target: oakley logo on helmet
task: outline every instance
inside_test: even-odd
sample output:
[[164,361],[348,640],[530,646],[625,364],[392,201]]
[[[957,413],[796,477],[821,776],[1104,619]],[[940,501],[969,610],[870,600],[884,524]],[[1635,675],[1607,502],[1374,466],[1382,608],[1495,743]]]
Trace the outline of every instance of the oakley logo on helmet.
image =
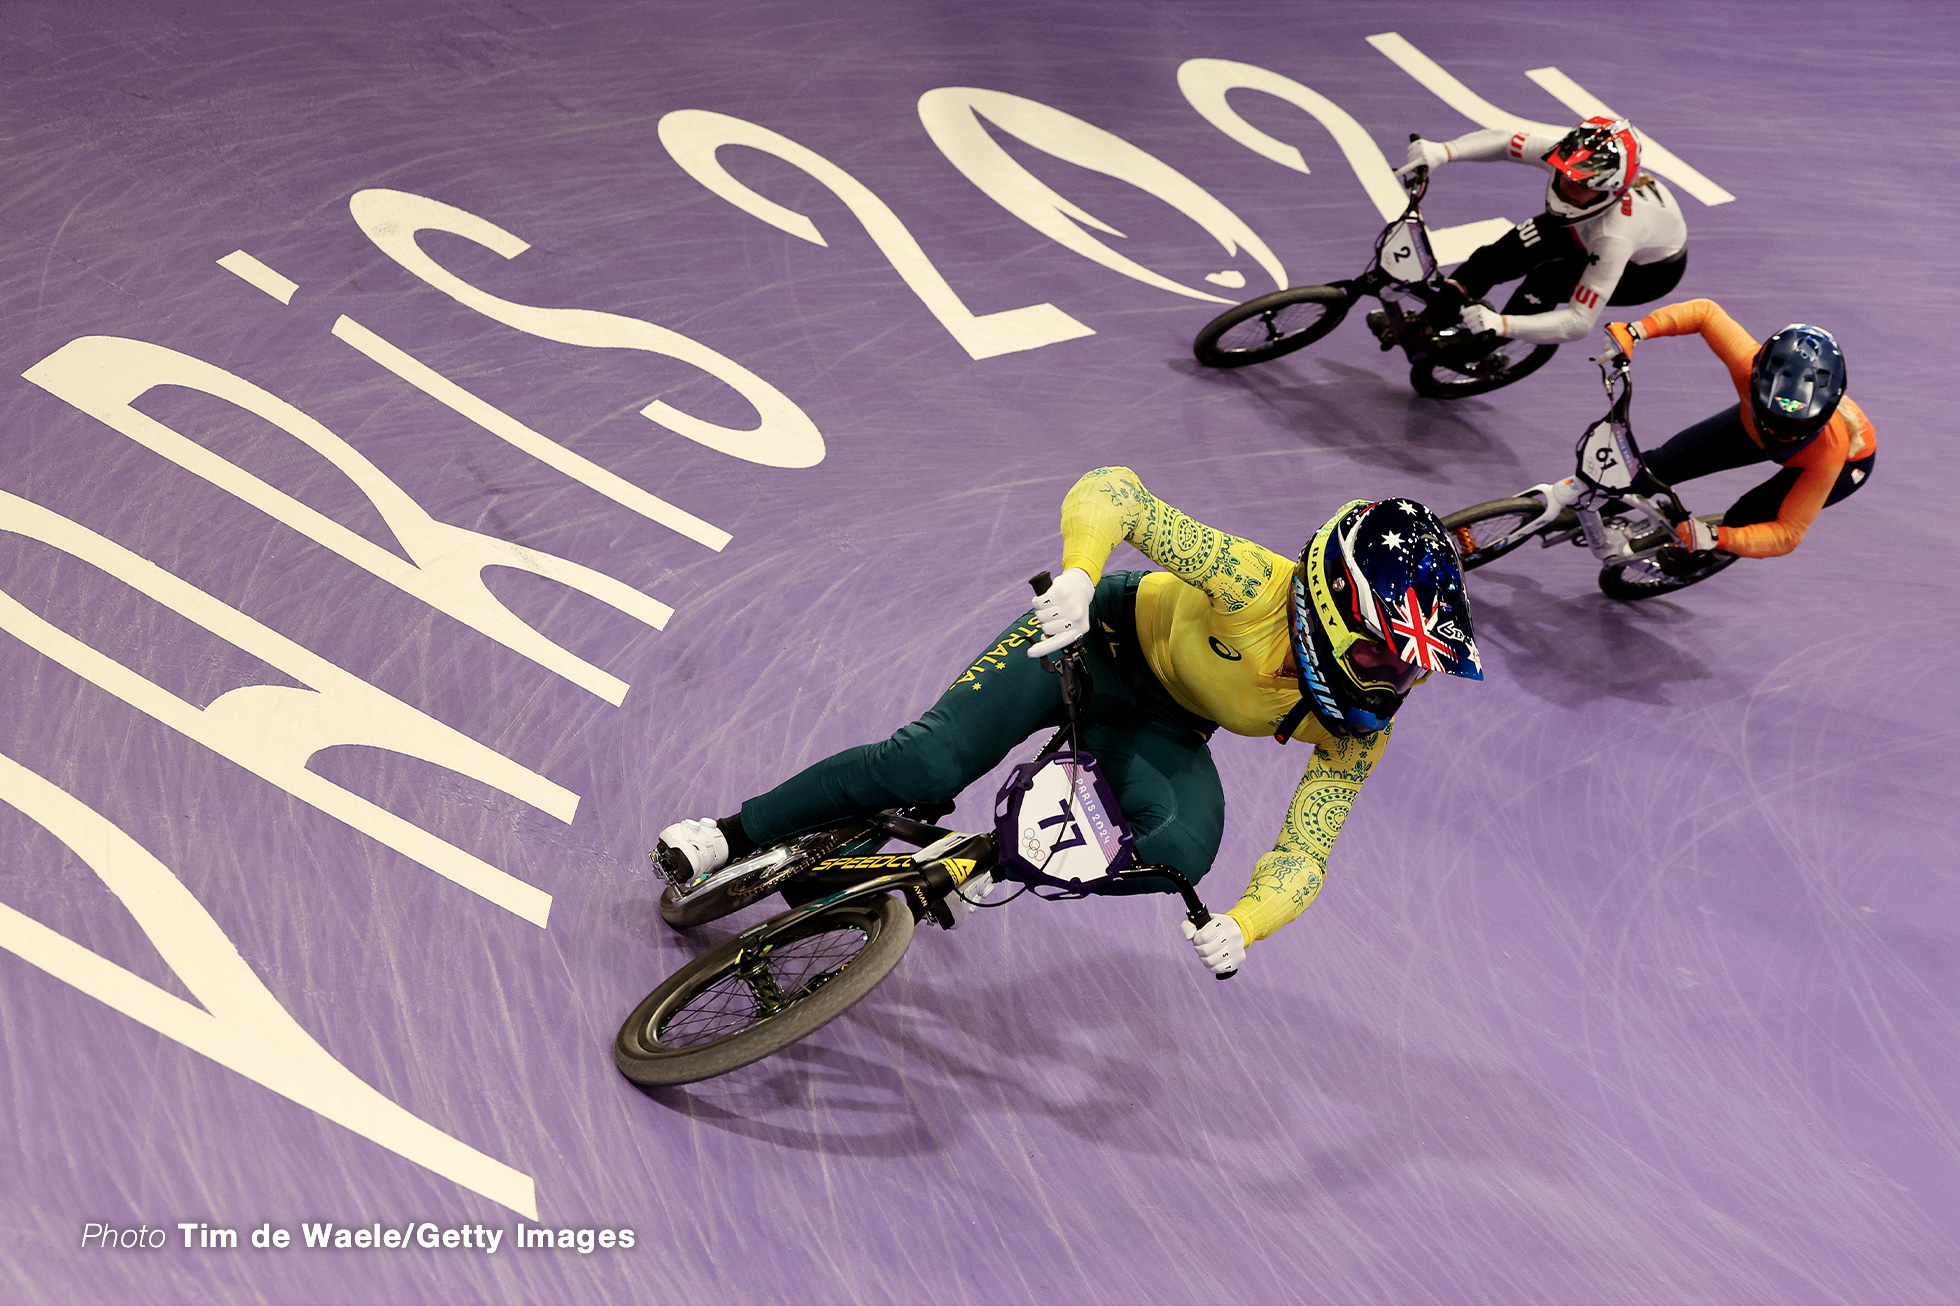
[[1309,619],[1306,615],[1310,607],[1310,601],[1300,577],[1296,575],[1292,585],[1293,597],[1290,626],[1293,646],[1301,677],[1314,703],[1316,714],[1325,722],[1341,722],[1343,714],[1341,705],[1337,703],[1321,670]]

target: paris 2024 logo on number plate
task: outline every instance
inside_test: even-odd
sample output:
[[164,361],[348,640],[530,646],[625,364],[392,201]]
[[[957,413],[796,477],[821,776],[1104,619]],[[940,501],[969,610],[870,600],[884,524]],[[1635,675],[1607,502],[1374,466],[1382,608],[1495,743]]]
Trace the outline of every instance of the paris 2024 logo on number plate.
[[996,828],[1002,866],[1009,878],[1079,887],[1108,878],[1133,862],[1133,840],[1113,794],[1094,757],[1082,752],[1059,752],[1045,759],[1017,766],[1000,792],[996,807]]

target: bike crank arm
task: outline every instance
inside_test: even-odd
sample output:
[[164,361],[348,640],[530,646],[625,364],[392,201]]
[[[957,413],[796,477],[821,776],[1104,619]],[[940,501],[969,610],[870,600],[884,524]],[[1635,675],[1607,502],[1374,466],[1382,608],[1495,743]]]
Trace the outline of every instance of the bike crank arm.
[[[753,876],[766,877],[771,872],[793,860],[796,853],[787,847],[779,847],[755,856],[740,860],[675,887],[676,901],[685,903],[731,882]],[[757,897],[761,896],[767,890],[758,890]]]

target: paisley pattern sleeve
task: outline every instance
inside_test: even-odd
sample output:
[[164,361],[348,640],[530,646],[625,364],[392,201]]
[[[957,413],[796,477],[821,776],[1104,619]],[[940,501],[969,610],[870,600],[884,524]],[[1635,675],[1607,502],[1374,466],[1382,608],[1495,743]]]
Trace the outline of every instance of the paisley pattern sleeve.
[[1257,860],[1248,888],[1230,913],[1239,923],[1248,942],[1265,939],[1309,907],[1323,884],[1329,854],[1362,784],[1377,763],[1393,726],[1365,737],[1337,741],[1318,747],[1296,791],[1275,849]]
[[1065,567],[1079,567],[1096,580],[1117,542],[1128,541],[1151,560],[1206,594],[1215,609],[1233,613],[1250,604],[1275,577],[1274,555],[1254,543],[1201,524],[1153,496],[1132,470],[1122,466],[1095,469],[1078,480],[1063,502],[1061,523]]

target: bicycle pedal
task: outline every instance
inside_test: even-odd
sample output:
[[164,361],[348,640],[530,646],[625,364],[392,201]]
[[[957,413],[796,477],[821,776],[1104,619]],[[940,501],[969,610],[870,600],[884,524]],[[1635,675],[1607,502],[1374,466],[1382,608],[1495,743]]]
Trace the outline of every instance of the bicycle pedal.
[[655,850],[651,850],[646,854],[654,870],[666,879],[677,892],[682,891],[695,879],[693,870],[684,854],[662,842]]

